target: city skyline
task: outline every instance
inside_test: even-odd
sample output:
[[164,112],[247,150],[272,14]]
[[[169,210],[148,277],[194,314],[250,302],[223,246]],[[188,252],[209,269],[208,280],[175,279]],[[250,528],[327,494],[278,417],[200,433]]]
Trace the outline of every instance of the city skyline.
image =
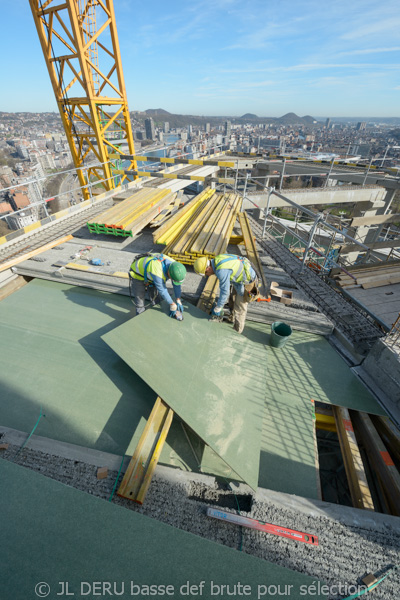
[[[174,0],[167,8],[158,0],[149,5],[122,0],[114,3],[129,109],[141,111],[159,106],[171,113],[211,116],[253,113],[261,117],[279,117],[290,111],[300,115],[343,117],[399,117],[400,83],[400,43],[398,34],[400,19],[396,12],[396,3],[392,0],[379,7],[373,1],[357,0],[350,5],[341,0],[335,0],[327,6],[312,0],[273,2],[254,0],[248,4],[234,0],[201,0],[192,6]],[[36,112],[57,111],[57,107],[31,12],[27,0],[17,0],[3,8],[2,64],[3,84],[0,94],[0,112]]]

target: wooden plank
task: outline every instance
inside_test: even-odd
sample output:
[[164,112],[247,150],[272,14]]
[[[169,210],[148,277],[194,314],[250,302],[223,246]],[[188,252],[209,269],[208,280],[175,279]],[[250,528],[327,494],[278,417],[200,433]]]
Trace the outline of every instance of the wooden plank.
[[210,275],[207,279],[205,286],[201,294],[197,304],[197,307],[207,313],[211,312],[212,305],[215,300],[217,295],[219,291],[219,283],[218,278],[214,275]]
[[0,288],[0,301],[6,298],[29,282],[22,276],[17,276],[17,277]]
[[66,268],[66,269],[82,271],[90,273],[97,274],[101,273],[101,275],[106,276],[116,277],[126,279],[130,278],[127,272],[121,272],[117,271],[115,272],[111,272],[103,271],[101,267],[95,268],[88,265],[83,265],[75,263],[64,263],[63,261],[59,261],[55,263],[54,262],[54,266],[61,268]]
[[117,493],[120,496],[139,503],[143,504],[148,489],[164,443],[171,425],[173,416],[173,411],[158,397],[147,422],[124,476]]
[[201,209],[195,218],[190,223],[181,239],[176,243],[174,243],[174,251],[184,253],[191,244],[198,236],[204,224],[211,215],[213,211],[217,206],[220,199],[220,195],[216,195],[202,204]]
[[400,431],[392,421],[387,417],[380,417],[375,415],[371,415],[371,418],[375,427],[389,449],[391,454],[400,462]]
[[243,212],[239,214],[239,221],[245,245],[247,255],[250,261],[255,267],[257,271],[261,278],[264,289],[268,288],[265,276],[263,270],[260,258],[257,250],[255,240],[250,225],[247,214]]
[[226,216],[223,221],[223,225],[219,232],[219,236],[216,240],[214,246],[207,245],[204,252],[206,255],[209,251],[215,256],[223,253],[226,251],[233,228],[236,221],[238,212],[239,212],[242,200],[240,196],[236,196],[232,194],[230,196],[230,207],[227,207]]
[[220,195],[218,203],[194,242],[189,249],[191,254],[197,253],[202,254],[206,245],[212,234],[220,218],[224,211],[225,207],[225,196]]
[[374,510],[374,506],[363,463],[359,449],[348,409],[344,407],[334,406],[333,409],[339,441],[341,449],[351,496],[354,507],[370,510]]
[[0,265],[0,273],[30,258],[48,250],[54,247],[73,239],[73,235],[68,235],[58,239],[44,245],[37,249],[15,258]]
[[[167,231],[171,230],[175,225],[179,225],[180,221],[184,222],[183,218],[189,211],[193,211],[198,204],[203,200],[207,199],[215,193],[215,189],[206,188],[204,191],[187,203],[186,202],[185,206],[174,215],[169,218],[153,235],[153,241],[156,243],[166,243],[160,240]],[[180,229],[174,229],[177,231]]]
[[370,289],[378,287],[383,287],[388,285],[392,285],[400,283],[400,276],[396,277],[391,277],[384,279],[375,281],[371,281],[366,283],[361,284],[362,289]]
[[363,412],[351,411],[351,417],[357,432],[362,438],[366,452],[379,476],[387,498],[390,505],[392,514],[400,517],[400,476],[387,449],[375,428],[368,414]]
[[175,250],[175,246],[183,239],[190,225],[193,221],[200,214],[203,209],[204,205],[208,200],[204,199],[195,205],[192,211],[178,223],[173,227],[170,235],[169,232],[159,240],[159,243],[165,243],[166,247],[164,253],[168,254],[171,252],[177,253]]

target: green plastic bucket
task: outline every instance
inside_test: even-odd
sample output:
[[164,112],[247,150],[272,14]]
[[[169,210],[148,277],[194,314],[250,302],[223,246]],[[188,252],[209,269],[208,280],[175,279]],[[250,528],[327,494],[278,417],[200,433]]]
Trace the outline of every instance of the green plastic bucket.
[[277,321],[272,324],[271,327],[270,345],[276,348],[280,348],[284,347],[284,346],[291,335],[292,334],[292,330],[290,326],[282,322]]

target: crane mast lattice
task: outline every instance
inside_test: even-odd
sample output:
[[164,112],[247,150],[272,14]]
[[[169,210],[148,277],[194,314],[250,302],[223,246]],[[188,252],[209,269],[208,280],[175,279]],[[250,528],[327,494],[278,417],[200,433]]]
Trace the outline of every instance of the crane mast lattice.
[[[113,167],[109,157],[111,153],[127,154],[126,143],[130,154],[135,154],[134,145],[117,34],[113,0],[66,0],[62,2],[55,0],[29,0],[44,56],[68,142],[85,198],[89,198],[88,183],[98,180],[106,190],[113,189],[116,185]],[[82,168],[89,159],[90,151],[94,156],[93,166],[85,166],[88,182]],[[136,163],[132,162],[128,168],[136,171]],[[126,145],[124,151],[119,147],[122,142]]]

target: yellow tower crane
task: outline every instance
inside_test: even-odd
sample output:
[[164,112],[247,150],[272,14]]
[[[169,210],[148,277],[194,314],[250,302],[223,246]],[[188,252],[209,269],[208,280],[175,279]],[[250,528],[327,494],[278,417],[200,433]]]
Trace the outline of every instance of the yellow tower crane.
[[[113,0],[29,0],[52,85],[78,176],[85,198],[89,197],[88,184],[98,180],[107,191],[116,186],[109,154],[135,154],[116,26]],[[120,149],[120,142],[128,145],[129,151]],[[128,169],[136,170],[136,163],[132,162]]]

